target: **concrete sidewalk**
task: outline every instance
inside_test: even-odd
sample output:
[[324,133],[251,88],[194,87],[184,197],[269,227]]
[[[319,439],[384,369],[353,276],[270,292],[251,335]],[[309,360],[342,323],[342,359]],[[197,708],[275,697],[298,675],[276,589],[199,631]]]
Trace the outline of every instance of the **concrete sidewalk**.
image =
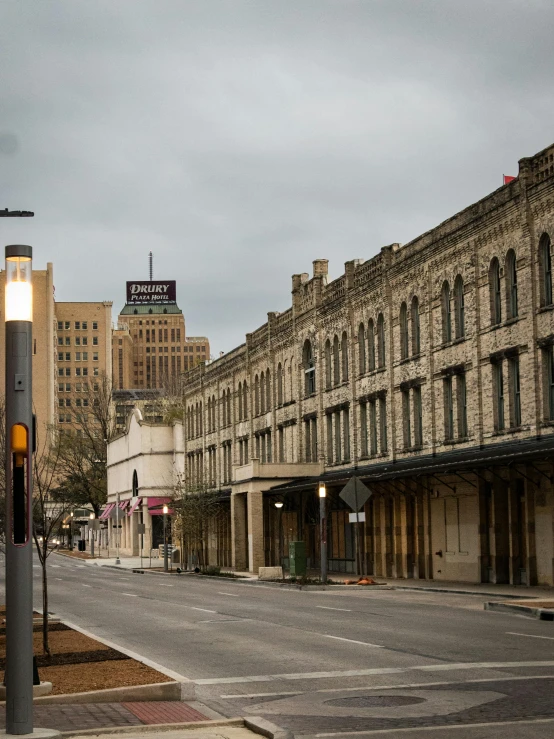
[[269,739],[294,739],[292,734],[259,717],[252,717],[245,719],[232,719],[199,723],[186,725],[168,724],[129,729],[112,730],[94,730],[82,732],[62,732],[61,736],[74,739],[91,739],[105,737],[119,737],[123,739],[157,739],[161,737],[165,739],[254,739],[263,735]]

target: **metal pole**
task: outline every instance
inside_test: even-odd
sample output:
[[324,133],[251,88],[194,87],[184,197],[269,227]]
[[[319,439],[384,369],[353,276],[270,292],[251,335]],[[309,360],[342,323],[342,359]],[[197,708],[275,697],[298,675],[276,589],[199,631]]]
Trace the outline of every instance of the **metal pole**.
[[163,527],[164,549],[164,572],[168,572],[168,557],[167,534],[167,515],[165,512],[163,515]]
[[119,547],[119,516],[121,511],[120,507],[120,502],[119,493],[117,493],[116,501],[116,557],[115,564],[120,566]]
[[94,550],[94,536],[95,534],[94,529],[91,529],[91,558],[94,558],[95,555]]
[[327,580],[327,541],[326,530],[327,526],[326,521],[326,497],[320,497],[320,546],[321,568],[321,581],[326,584]]
[[[33,732],[33,622],[32,575],[32,448],[33,426],[32,403],[32,295],[31,290],[32,250],[31,246],[7,246],[5,250],[6,258],[6,328],[5,337],[6,357],[5,388],[6,422],[6,666],[5,674],[6,694],[6,731],[13,735],[29,734]],[[29,304],[27,315],[20,309],[27,287]],[[17,310],[7,309],[13,297],[12,307]]]

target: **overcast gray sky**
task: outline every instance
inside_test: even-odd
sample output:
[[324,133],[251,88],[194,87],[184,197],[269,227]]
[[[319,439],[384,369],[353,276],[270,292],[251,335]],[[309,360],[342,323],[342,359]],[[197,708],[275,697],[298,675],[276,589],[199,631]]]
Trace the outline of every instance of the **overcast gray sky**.
[[517,174],[517,160],[554,143],[553,45],[554,5],[551,0],[218,0],[0,0],[0,208],[35,210],[35,220],[0,220],[1,242],[33,244],[37,269],[53,260],[57,300],[114,300],[114,320],[123,304],[126,279],[148,279],[147,252],[155,252],[155,278],[177,279],[178,301],[185,314],[188,335],[208,335],[214,353],[232,348],[266,320],[266,312],[290,306],[290,275],[310,270],[314,258],[329,258],[331,277],[340,276],[348,259],[372,257],[384,244],[407,241],[500,186],[502,174]]

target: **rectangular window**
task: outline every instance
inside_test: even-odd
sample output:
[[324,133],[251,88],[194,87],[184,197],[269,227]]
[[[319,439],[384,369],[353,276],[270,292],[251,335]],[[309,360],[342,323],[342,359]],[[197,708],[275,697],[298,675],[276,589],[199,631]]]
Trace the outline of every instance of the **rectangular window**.
[[66,336],[65,339],[65,346],[70,346],[71,344],[71,340],[70,336]]
[[546,420],[554,421],[554,346],[550,345],[545,349],[543,351],[544,375],[546,384],[545,391],[545,414]]
[[67,377],[71,376],[71,368],[67,367],[65,369],[65,376]]
[[[58,399],[58,404],[60,407],[64,407],[65,405],[63,397]],[[63,390],[63,385],[62,388]]]
[[69,330],[70,328],[70,323],[69,321],[65,321],[64,324],[64,328],[65,330]]
[[59,376],[63,376],[64,374],[64,369],[62,368],[58,368],[58,374]]
[[70,383],[66,383],[65,386],[65,390],[68,392],[72,391],[71,390],[71,385]]
[[67,398],[66,397],[65,402],[66,407],[71,407],[71,398]]
[[503,363],[503,361],[501,360],[492,365],[493,369],[493,376],[495,399],[495,422],[496,430],[501,432],[505,427],[504,396]]
[[88,323],[85,321],[83,321],[82,324],[82,330],[87,330],[88,328]]
[[66,352],[65,355],[65,361],[70,361],[71,359],[71,354],[68,352]]
[[75,361],[81,361],[81,354],[80,352],[76,352],[75,357]]
[[282,463],[285,461],[285,450],[284,435],[284,431],[283,427],[279,427],[278,432],[279,459],[279,462]]
[[404,448],[411,448],[411,430],[410,407],[410,403],[409,390],[402,390],[402,410],[403,420]]
[[334,461],[333,452],[334,447],[333,444],[333,417],[330,413],[326,415],[326,422],[327,430],[326,428],[327,442],[327,452],[328,464],[332,465]]
[[350,426],[349,409],[347,408],[343,410],[343,426],[344,448],[344,452],[343,461],[350,461]]
[[75,344],[76,346],[80,346],[81,344],[81,337],[77,336],[75,338]]
[[387,422],[386,399],[384,396],[379,399],[379,412],[380,434],[380,447],[381,453],[387,453],[388,449],[387,428]]
[[519,427],[521,424],[521,403],[520,380],[519,356],[514,356],[509,361],[509,368],[511,391],[511,400],[512,412],[511,423],[512,427]]
[[317,418],[311,418],[311,458],[313,463],[317,462],[318,458],[317,428]]
[[59,352],[58,355],[58,361],[64,361],[64,354],[63,352]]
[[75,376],[80,377],[81,375],[81,369],[79,366],[75,371]]
[[444,378],[443,383],[444,405],[444,431],[446,440],[452,440],[454,436],[454,417],[453,402],[452,381],[452,377],[449,376]]
[[367,404],[363,401],[360,405],[360,416],[361,438],[361,447],[360,451],[362,457],[368,457],[368,429],[367,408]]
[[458,438],[466,438],[468,434],[467,419],[467,401],[466,378],[464,373],[456,375],[457,410],[458,412]]
[[75,391],[77,392],[81,392],[81,383],[76,383],[75,386]]
[[84,352],[83,351],[82,356],[83,361],[88,361],[88,352]]
[[64,390],[64,383],[59,383],[58,388],[59,392],[63,392]]
[[83,346],[87,346],[88,344],[88,338],[87,336],[83,336],[82,339],[82,344]]
[[[88,368],[86,367],[84,367],[82,372],[83,376],[88,376]],[[95,369],[97,369],[96,367]]]
[[63,337],[59,336],[58,335],[58,339],[57,341],[58,345],[63,345]]
[[335,444],[335,462],[340,463],[342,459],[341,429],[341,423],[340,412],[334,412],[334,422]]
[[304,422],[305,444],[305,459],[307,463],[312,463],[311,446],[311,422],[309,419]]
[[[93,346],[98,346],[98,338],[99,337],[95,336],[92,338],[92,342]],[[142,330],[140,330],[139,333],[140,337],[142,337]]]
[[92,329],[94,330],[98,330],[98,322],[94,321],[92,323]]
[[423,443],[422,409],[421,388],[422,387],[418,386],[413,388],[413,402],[414,424],[414,442],[416,446],[420,447]]
[[75,323],[75,328],[76,330],[80,330],[80,323],[81,322],[77,321]]
[[57,325],[58,330],[63,330],[63,322],[58,320]]
[[377,426],[377,416],[376,401],[372,399],[369,403],[369,425],[370,447],[370,452],[371,456],[376,456],[378,451]]
[[99,353],[97,352],[93,352],[92,359],[93,357],[93,361],[98,361],[99,355]]
[[[99,376],[99,369],[98,367],[94,367],[93,370],[93,375],[95,376]],[[87,375],[88,375],[88,369],[85,369],[84,374]]]

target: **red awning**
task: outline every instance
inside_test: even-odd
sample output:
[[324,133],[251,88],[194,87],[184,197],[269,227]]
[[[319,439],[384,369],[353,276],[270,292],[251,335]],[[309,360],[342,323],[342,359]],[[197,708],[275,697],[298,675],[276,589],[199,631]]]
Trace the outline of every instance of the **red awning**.
[[[163,515],[163,506],[166,504],[171,504],[172,500],[170,497],[147,497],[147,504],[150,515]],[[174,513],[173,509],[169,508],[168,513],[170,516]]]
[[113,503],[111,503],[106,505],[106,506],[101,513],[99,517],[99,519],[104,519],[108,518],[109,515],[112,510],[115,506],[117,504]]
[[129,504],[129,500],[123,500],[125,501],[121,501],[119,504],[120,509],[124,510],[128,505]]
[[140,505],[142,502],[142,498],[140,497],[135,500],[127,514],[130,517]]

